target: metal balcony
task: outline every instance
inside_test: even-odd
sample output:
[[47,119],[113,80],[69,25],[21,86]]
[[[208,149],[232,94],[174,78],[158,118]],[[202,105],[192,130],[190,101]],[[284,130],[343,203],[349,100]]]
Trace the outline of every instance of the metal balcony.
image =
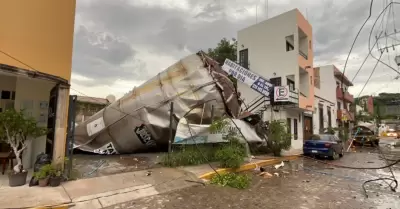
[[345,100],[350,103],[352,104],[354,103],[354,99],[353,95],[349,94],[351,93],[345,92],[343,97],[343,94],[342,89],[338,87],[336,89],[336,94],[337,98],[341,100]]

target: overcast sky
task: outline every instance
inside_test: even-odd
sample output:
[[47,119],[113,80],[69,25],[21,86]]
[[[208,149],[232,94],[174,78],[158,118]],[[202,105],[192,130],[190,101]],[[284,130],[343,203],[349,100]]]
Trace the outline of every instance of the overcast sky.
[[[342,71],[347,54],[358,30],[368,15],[370,0],[269,0],[267,13],[264,0],[128,0],[78,0],[76,10],[72,83],[72,88],[86,95],[104,97],[111,93],[119,97],[166,68],[186,55],[215,46],[222,37],[231,38],[236,37],[238,30],[256,23],[256,8],[258,4],[258,22],[269,18],[293,9],[298,8],[313,26],[315,56],[314,60],[315,66],[328,64],[334,64]],[[368,34],[377,16],[383,8],[385,0],[381,0],[374,3],[371,20],[360,35],[346,68],[346,76],[352,79],[368,52]],[[361,95],[383,92],[400,92],[400,80],[392,80],[397,75],[394,71],[379,63],[374,75]],[[400,5],[394,5],[394,14],[398,21],[393,24],[392,11],[387,13],[390,17],[384,19],[383,25],[379,19],[372,36],[383,30],[392,33],[395,26],[400,32]],[[355,85],[349,91],[357,96],[377,61],[370,57],[354,81]],[[398,69],[394,62],[395,51],[391,49],[382,56],[382,61]],[[400,34],[387,39],[388,45],[395,43],[394,38],[400,39]],[[379,51],[373,50],[372,54],[379,58]],[[381,39],[380,46],[386,45],[386,39]],[[400,46],[396,50],[400,55]],[[375,40],[371,39],[371,46]],[[72,90],[73,94],[80,94]]]

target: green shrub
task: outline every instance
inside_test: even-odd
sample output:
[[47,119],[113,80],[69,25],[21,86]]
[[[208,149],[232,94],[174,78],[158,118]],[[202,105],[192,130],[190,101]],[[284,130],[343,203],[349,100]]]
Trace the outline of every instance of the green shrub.
[[42,166],[39,171],[38,171],[33,174],[34,178],[39,180],[44,179],[50,176],[54,171],[54,169],[52,165],[50,164],[45,164],[47,165]]
[[280,156],[283,149],[289,149],[291,145],[291,134],[287,132],[286,126],[280,122],[278,121],[273,121],[269,124],[267,133],[268,137],[267,144],[269,148],[273,153],[276,156]]
[[231,173],[227,173],[225,174],[219,174],[221,175],[216,174],[213,176],[210,182],[212,183],[210,184],[214,184],[222,186],[227,186],[239,189],[245,189],[249,187],[251,183],[251,177],[247,175],[243,174]]
[[174,151],[169,154],[166,154],[162,157],[161,162],[162,165],[170,167],[184,166],[193,165],[197,165],[215,161],[213,152],[214,153],[216,150],[216,148],[210,146],[210,147],[191,145],[187,145],[189,146],[183,146],[180,150]]
[[194,165],[202,164],[210,162],[220,162],[220,166],[226,168],[238,168],[243,163],[247,153],[244,145],[239,142],[238,134],[236,130],[230,129],[228,127],[230,123],[222,118],[214,121],[210,126],[210,133],[223,133],[223,140],[227,142],[218,144],[194,145],[182,145],[180,150],[167,154],[162,157],[161,164],[171,167]]
[[220,166],[226,168],[236,168],[240,167],[243,163],[246,156],[246,152],[244,147],[243,145],[239,143],[239,141],[234,140],[230,142],[229,142],[218,150],[216,151],[215,155],[215,159],[220,162]]

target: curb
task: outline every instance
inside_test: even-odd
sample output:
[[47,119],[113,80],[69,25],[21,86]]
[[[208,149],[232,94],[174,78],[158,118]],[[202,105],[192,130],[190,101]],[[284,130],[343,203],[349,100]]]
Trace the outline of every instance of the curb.
[[210,180],[216,173],[223,174],[229,172],[240,172],[255,169],[255,168],[264,166],[277,164],[281,162],[281,161],[294,160],[300,157],[302,155],[294,155],[290,156],[278,158],[265,160],[262,160],[258,162],[245,164],[240,167],[236,169],[226,168],[217,169],[216,172],[208,172],[197,177],[204,180]]
[[75,205],[76,204],[70,203],[72,204],[65,204],[53,206],[43,206],[37,207],[27,208],[30,209],[67,209]]

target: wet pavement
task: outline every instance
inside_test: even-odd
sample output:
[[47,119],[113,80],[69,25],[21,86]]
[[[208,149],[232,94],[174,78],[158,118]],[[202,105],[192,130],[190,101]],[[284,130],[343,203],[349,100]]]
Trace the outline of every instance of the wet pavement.
[[[150,209],[168,209],[177,208],[204,209],[209,208],[218,209],[235,208],[262,209],[275,208],[290,209],[294,208],[305,209],[317,208],[322,209],[334,209],[338,208],[351,209],[363,208],[392,209],[400,209],[400,188],[394,193],[388,186],[392,181],[379,181],[366,184],[368,198],[361,187],[365,181],[382,177],[390,177],[390,170],[386,168],[378,170],[362,169],[350,169],[340,168],[334,165],[341,165],[357,167],[378,167],[385,166],[385,161],[377,148],[365,147],[357,148],[355,152],[346,153],[344,157],[335,161],[321,159],[301,158],[295,161],[285,163],[284,168],[276,169],[272,167],[265,167],[270,174],[279,173],[279,177],[274,176],[266,178],[257,175],[259,171],[252,171],[253,180],[251,188],[242,190],[211,185],[190,187],[176,192],[153,196],[113,206],[107,209],[127,208]],[[381,150],[385,157],[389,161],[400,158],[400,149],[382,145]],[[398,179],[400,179],[400,165],[394,165],[393,171]]]
[[74,155],[73,166],[74,168],[73,173],[73,179],[80,179],[96,177],[105,176],[121,173],[143,170],[160,167],[159,162],[163,153],[146,153],[142,154],[120,155],[104,155],[84,154],[80,154]]

